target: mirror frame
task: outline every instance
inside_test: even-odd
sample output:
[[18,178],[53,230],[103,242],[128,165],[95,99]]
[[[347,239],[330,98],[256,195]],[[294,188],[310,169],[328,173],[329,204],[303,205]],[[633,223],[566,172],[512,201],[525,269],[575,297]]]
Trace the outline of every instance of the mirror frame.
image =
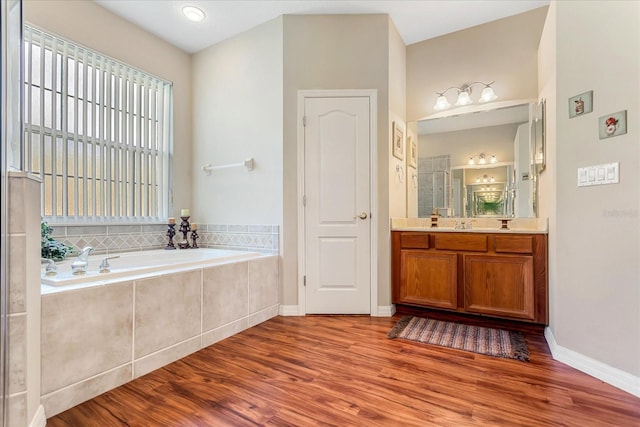
[[[546,168],[546,104],[546,100],[543,98],[538,100],[534,99],[527,99],[511,100],[479,105],[474,105],[456,108],[427,116],[417,120],[416,123],[423,120],[454,117],[468,114],[482,112],[528,104],[532,106],[530,112],[530,123],[529,132],[532,137],[530,144],[532,166],[530,170],[532,175],[530,179],[533,181],[534,191],[532,202],[533,217],[538,217],[538,177]],[[539,163],[535,158],[535,153],[541,153]],[[409,203],[408,199],[409,193],[408,184],[407,186],[407,210]],[[415,175],[417,175],[417,167]],[[417,188],[417,182],[415,186]]]
[[[534,145],[533,149],[535,166],[535,171],[537,175],[541,174],[546,168],[546,160],[547,156],[546,149],[546,101],[543,97],[536,105],[536,108],[534,120]],[[538,153],[540,153],[540,158],[538,158]]]

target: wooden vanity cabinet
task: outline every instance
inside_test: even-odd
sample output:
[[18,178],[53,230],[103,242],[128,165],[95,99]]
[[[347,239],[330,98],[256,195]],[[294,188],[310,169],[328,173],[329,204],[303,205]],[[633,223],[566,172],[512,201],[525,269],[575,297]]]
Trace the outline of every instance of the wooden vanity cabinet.
[[[457,255],[451,252],[437,253],[420,250],[406,250],[401,252],[401,263],[402,267],[400,280],[403,285],[399,289],[399,298],[403,303],[428,306],[432,307],[453,309],[457,308]],[[423,286],[426,282],[430,286]]]
[[542,324],[548,324],[547,257],[547,236],[543,234],[518,234],[392,231],[393,302],[397,304],[440,309]]

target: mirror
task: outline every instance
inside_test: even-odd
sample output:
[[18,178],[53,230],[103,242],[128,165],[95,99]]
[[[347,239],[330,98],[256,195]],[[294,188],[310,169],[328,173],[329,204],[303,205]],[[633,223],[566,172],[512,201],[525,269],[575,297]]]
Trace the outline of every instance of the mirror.
[[417,136],[418,144],[417,189],[414,193],[417,198],[417,206],[408,216],[428,217],[435,211],[441,216],[458,217],[521,217],[537,217],[537,176],[544,168],[545,157],[544,146],[544,102],[516,102],[495,108],[486,104],[461,115],[457,110],[434,115],[409,126]]
[[534,155],[535,170],[538,175],[546,169],[546,131],[545,120],[544,120],[546,112],[546,100],[543,99],[535,105],[534,115],[533,117],[534,145],[533,151]]

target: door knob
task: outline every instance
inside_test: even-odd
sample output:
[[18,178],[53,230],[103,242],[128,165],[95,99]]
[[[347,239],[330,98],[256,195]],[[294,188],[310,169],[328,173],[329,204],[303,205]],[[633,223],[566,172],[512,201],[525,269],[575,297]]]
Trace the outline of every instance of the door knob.
[[368,215],[366,214],[368,213],[363,212],[359,214],[358,217],[363,220],[366,219]]

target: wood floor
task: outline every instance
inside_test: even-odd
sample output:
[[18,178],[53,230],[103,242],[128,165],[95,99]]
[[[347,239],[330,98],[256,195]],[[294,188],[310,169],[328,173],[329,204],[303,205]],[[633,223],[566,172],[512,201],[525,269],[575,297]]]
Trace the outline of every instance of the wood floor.
[[48,420],[47,427],[71,426],[86,427],[131,426],[135,427],[242,426],[547,426],[640,426],[640,399],[553,360],[540,331],[529,330],[524,333],[531,355],[530,363],[503,359],[394,339],[387,339],[386,334],[398,318],[373,318],[366,316],[306,317],[277,317],[84,403]]

